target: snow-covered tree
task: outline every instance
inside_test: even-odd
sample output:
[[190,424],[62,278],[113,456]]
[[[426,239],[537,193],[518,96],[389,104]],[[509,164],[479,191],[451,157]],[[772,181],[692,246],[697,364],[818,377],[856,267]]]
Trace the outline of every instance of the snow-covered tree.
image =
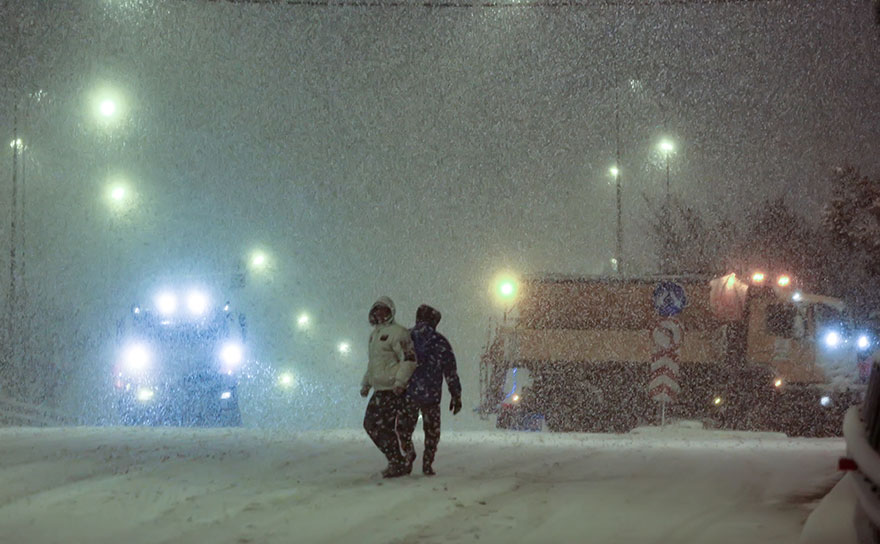
[[858,169],[851,167],[836,169],[832,182],[832,196],[830,202],[825,206],[823,220],[824,224],[837,241],[842,243],[862,256],[873,274],[880,274],[880,180],[873,180],[861,175]]
[[732,271],[747,274],[754,270],[761,270],[769,274],[787,273],[793,275],[804,290],[845,298],[856,306],[865,298],[863,290],[866,283],[861,260],[853,257],[852,251],[819,225],[814,225],[791,208],[783,197],[768,199],[736,220],[717,211],[708,212],[687,204],[677,198],[671,198],[669,215],[662,206],[649,218],[648,231],[661,249],[660,259],[667,255],[665,272],[676,274],[722,274]]
[[661,251],[658,257],[663,264],[660,269],[667,274],[723,274],[730,266],[731,251],[738,237],[740,229],[737,224],[719,212],[707,213],[695,206],[687,204],[678,197],[670,197],[668,214],[665,203],[648,218],[648,231]]
[[880,303],[880,291],[875,287],[880,275],[880,180],[874,180],[862,175],[856,167],[837,168],[831,180],[832,194],[823,211],[823,224],[833,243],[836,259],[828,259],[829,277],[833,277],[843,292],[840,296],[846,298],[859,313],[865,315],[875,310]]
[[735,252],[748,267],[763,269],[768,272],[786,272],[797,275],[803,282],[814,283],[821,274],[816,268],[816,255],[821,253],[822,242],[819,238],[818,230],[790,208],[783,197],[765,200],[763,204],[744,216],[746,227],[743,234],[737,242]]

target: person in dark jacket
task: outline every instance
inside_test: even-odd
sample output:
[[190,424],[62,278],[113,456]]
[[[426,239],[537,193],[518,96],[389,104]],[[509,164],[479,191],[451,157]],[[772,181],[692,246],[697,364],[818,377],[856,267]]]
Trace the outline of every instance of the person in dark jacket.
[[418,308],[415,327],[410,331],[416,356],[416,368],[409,381],[405,397],[406,401],[398,420],[398,434],[407,464],[407,470],[411,471],[416,455],[412,438],[420,413],[422,415],[425,438],[425,449],[423,455],[423,473],[430,476],[435,474],[432,466],[440,438],[442,385],[445,377],[451,398],[449,410],[456,414],[462,409],[461,386],[457,372],[455,356],[448,340],[435,329],[441,318],[440,312],[429,306],[424,304]]

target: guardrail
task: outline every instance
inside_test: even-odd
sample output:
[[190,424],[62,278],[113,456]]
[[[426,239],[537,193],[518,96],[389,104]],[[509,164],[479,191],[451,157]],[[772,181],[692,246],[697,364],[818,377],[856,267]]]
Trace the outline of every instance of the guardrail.
[[76,419],[65,415],[47,407],[20,402],[0,396],[0,427],[17,426],[42,427],[73,425],[79,423]]

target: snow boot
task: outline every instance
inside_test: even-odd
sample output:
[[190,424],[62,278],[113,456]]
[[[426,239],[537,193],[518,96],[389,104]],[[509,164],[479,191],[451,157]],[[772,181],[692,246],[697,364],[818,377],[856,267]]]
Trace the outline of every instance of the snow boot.
[[413,467],[414,462],[417,456],[416,451],[415,453],[414,449],[404,454],[405,460],[404,468],[406,474],[411,474]]
[[409,474],[407,471],[405,462],[389,462],[388,466],[382,472],[382,478],[395,478],[403,476]]

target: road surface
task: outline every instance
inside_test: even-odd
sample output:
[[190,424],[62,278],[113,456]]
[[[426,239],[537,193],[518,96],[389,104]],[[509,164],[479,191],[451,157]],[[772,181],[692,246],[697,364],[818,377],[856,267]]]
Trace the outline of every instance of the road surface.
[[791,439],[774,435],[756,435],[673,429],[661,432],[646,430],[628,435],[570,435],[543,433],[468,432],[444,434],[436,464],[438,477],[423,477],[417,467],[413,476],[389,481],[377,477],[385,462],[360,430],[293,433],[248,429],[82,428],[32,429],[0,428],[0,541],[14,543],[154,543],[167,542],[252,543],[299,542],[353,543],[528,542],[655,543],[795,542],[812,505],[836,481],[835,465],[844,448],[841,439]]

